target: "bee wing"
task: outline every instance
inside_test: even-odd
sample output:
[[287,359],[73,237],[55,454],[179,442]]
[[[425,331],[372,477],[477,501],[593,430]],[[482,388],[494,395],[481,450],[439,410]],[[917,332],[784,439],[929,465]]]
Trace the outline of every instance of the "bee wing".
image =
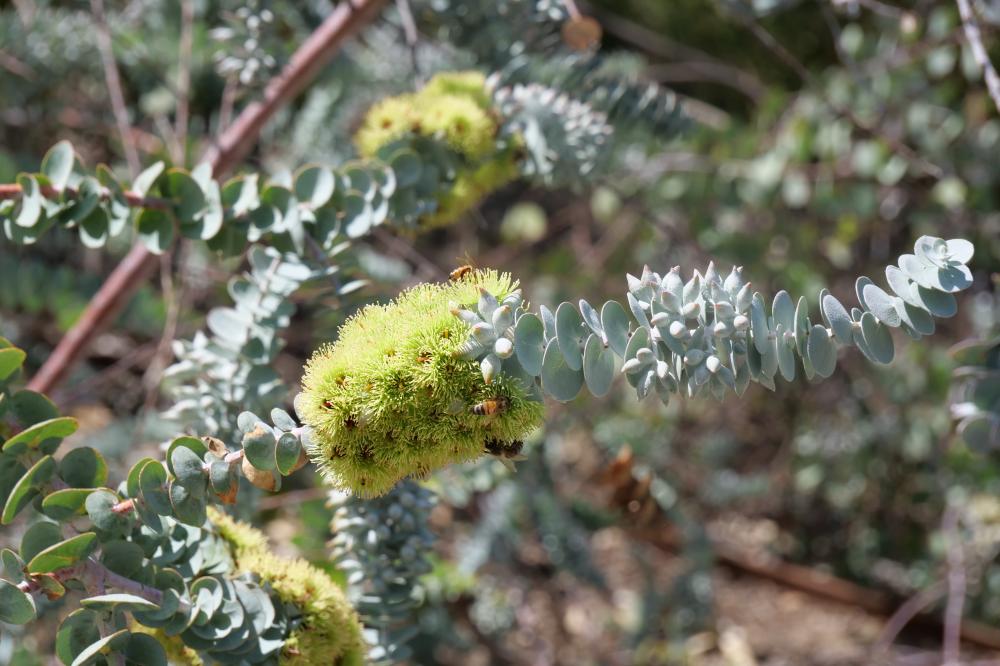
[[513,474],[516,474],[517,470],[512,459],[504,457],[500,457],[496,458]]

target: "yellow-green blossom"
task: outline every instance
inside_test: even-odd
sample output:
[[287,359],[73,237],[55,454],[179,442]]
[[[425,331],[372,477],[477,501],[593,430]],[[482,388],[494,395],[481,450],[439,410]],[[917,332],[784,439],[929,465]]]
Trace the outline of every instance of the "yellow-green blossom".
[[[307,364],[300,398],[295,402],[300,417],[312,430],[311,458],[334,486],[366,496],[382,495],[403,477],[426,475],[430,470],[480,457],[488,440],[512,441],[522,439],[541,423],[542,406],[520,380],[500,373],[487,385],[478,363],[461,355],[470,331],[469,325],[451,313],[456,305],[475,309],[482,288],[502,300],[518,287],[509,275],[483,269],[447,284],[423,284],[405,292],[388,305],[369,305],[341,326],[339,340],[318,350]],[[474,406],[487,401],[499,401],[503,408],[488,416],[474,413]]]

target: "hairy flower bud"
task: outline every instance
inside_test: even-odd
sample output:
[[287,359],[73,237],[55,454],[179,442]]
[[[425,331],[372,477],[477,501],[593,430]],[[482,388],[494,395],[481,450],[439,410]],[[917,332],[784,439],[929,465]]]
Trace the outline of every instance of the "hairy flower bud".
[[457,309],[476,310],[482,288],[502,301],[518,287],[508,275],[486,270],[472,273],[453,283],[420,285],[402,294],[392,304],[368,306],[343,325],[337,341],[318,350],[307,364],[301,394],[296,403],[300,418],[311,428],[310,457],[334,486],[365,496],[381,495],[406,476],[420,476],[452,463],[468,461],[482,455],[487,440],[520,441],[541,423],[542,407],[525,384],[499,370],[485,382],[481,364],[464,352],[471,328],[469,322],[452,314]]

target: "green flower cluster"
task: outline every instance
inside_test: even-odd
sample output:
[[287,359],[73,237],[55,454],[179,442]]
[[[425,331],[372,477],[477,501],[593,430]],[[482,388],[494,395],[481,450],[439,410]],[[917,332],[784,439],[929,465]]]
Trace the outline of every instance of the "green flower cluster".
[[274,555],[264,534],[249,525],[236,521],[226,514],[213,508],[209,510],[210,521],[224,540],[231,546],[236,572],[250,572],[264,585],[268,585],[282,602],[297,609],[301,614],[301,625],[287,637],[280,659],[281,666],[295,666],[313,664],[337,664],[341,666],[358,666],[364,662],[365,647],[362,639],[361,625],[343,590],[335,584],[328,574],[303,560],[283,558]]
[[529,387],[510,373],[497,373],[486,382],[479,363],[469,357],[466,343],[472,326],[454,312],[475,308],[484,290],[499,300],[520,303],[520,291],[509,275],[483,269],[446,284],[422,284],[401,294],[393,303],[366,307],[341,327],[339,339],[317,351],[306,366],[302,392],[295,402],[299,416],[311,429],[309,455],[333,485],[363,496],[381,496],[404,477],[424,475],[435,469],[482,456],[488,442],[514,442],[522,439],[542,423],[542,405]]
[[464,159],[463,168],[459,169],[450,188],[439,198],[437,210],[422,220],[423,227],[429,228],[450,224],[490,193],[518,176],[519,170],[515,156],[518,151],[511,141],[498,138],[500,130],[485,77],[477,71],[439,73],[418,92],[384,99],[371,107],[354,137],[359,153],[365,157],[375,157],[383,147],[412,135],[437,138]]

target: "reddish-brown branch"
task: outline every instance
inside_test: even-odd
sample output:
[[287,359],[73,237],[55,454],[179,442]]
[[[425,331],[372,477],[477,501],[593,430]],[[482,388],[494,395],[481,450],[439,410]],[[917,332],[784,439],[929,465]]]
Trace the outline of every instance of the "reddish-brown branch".
[[282,73],[269,83],[263,94],[263,99],[248,106],[208,151],[204,159],[214,165],[213,172],[218,174],[229,171],[249,153],[265,124],[279,108],[303,91],[307,86],[331,60],[346,39],[353,35],[358,29],[375,18],[387,0],[342,0],[334,11],[294,54]]
[[[170,200],[156,197],[146,197],[136,192],[126,191],[123,195],[127,203],[133,207],[149,208],[166,210],[172,205]],[[42,185],[40,189],[43,196],[47,198],[57,198],[61,193],[71,198],[75,198],[80,195],[77,189],[68,187],[61,191],[50,185]],[[0,184],[0,200],[17,199],[22,195],[22,187],[18,184]],[[110,191],[105,190],[101,195],[106,199],[111,197]]]
[[[274,113],[306,88],[350,36],[376,16],[386,0],[344,0],[295,53],[282,73],[266,87],[262,100],[247,106],[205,155],[205,160],[212,165],[214,176],[219,177],[231,171],[251,150],[264,126]],[[140,245],[136,245],[115,269],[92,299],[79,319],[56,347],[51,355],[29,384],[31,390],[48,394],[81,357],[92,338],[117,315],[156,266],[153,255]]]
[[[96,561],[86,560],[65,568],[59,569],[45,576],[52,578],[61,583],[70,580],[80,580],[86,585],[88,590],[110,587],[140,597],[158,605],[163,602],[163,592],[155,588],[115,573]],[[30,594],[38,591],[42,588],[37,578],[31,578],[17,585],[21,591]]]

